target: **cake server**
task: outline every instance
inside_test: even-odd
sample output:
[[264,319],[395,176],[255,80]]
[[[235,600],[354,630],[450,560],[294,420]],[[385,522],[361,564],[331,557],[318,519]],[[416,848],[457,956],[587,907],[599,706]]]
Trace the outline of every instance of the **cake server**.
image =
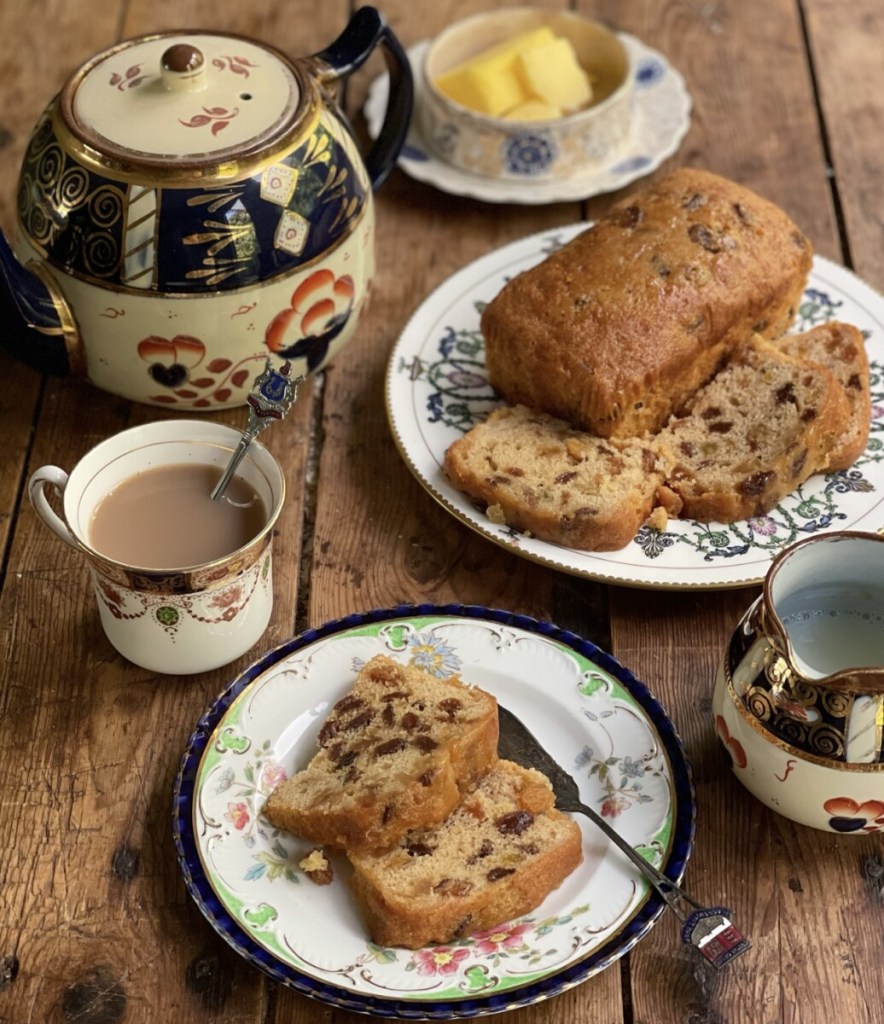
[[499,752],[501,757],[540,771],[551,783],[559,811],[583,813],[620,849],[647,879],[666,905],[682,923],[682,941],[696,948],[709,963],[719,969],[750,948],[751,943],[736,927],[729,918],[731,911],[724,907],[703,907],[643,857],[599,814],[580,799],[577,782],[552,757],[516,715],[499,704],[498,708],[500,729]]

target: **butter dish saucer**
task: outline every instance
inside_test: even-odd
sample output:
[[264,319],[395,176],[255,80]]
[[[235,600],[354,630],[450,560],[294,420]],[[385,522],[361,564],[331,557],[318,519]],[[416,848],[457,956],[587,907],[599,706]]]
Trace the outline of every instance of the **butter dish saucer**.
[[[650,173],[677,150],[690,125],[691,100],[681,75],[668,62],[664,56],[628,34],[620,33],[619,37],[627,48],[636,71],[633,136],[608,167],[596,168],[564,180],[544,181],[529,178],[522,181],[503,181],[471,174],[440,160],[429,151],[413,121],[398,161],[399,166],[411,177],[449,193],[495,203],[543,204],[582,199],[623,188],[631,182]],[[372,83],[364,110],[369,132],[373,138],[379,132],[386,106],[389,83],[388,76],[382,75]],[[423,41],[407,50],[415,81],[415,104],[421,103],[422,86],[420,68],[429,41]]]

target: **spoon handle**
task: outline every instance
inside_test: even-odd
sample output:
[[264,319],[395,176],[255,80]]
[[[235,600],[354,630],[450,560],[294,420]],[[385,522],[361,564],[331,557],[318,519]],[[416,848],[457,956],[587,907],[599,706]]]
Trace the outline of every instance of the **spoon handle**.
[[236,448],[222,475],[211,494],[211,500],[216,501],[223,495],[250,445],[254,435],[249,434],[248,430],[241,435]]
[[290,377],[291,363],[286,361],[279,370],[274,369],[268,357],[263,372],[257,377],[247,398],[249,408],[247,425],[240,438],[238,444],[221,477],[211,494],[211,500],[216,501],[222,496],[252,441],[274,420],[281,420],[296,399],[298,387],[304,380],[303,375],[294,379]]

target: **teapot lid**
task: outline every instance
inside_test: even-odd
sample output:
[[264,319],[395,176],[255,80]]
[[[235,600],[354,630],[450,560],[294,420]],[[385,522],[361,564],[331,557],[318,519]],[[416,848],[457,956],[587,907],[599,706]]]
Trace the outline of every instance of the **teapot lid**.
[[160,165],[174,169],[215,166],[227,159],[239,160],[268,150],[297,123],[304,104],[303,91],[294,67],[282,55],[257,42],[231,34],[196,32],[162,34],[137,38],[102,52],[81,68],[62,90],[60,105],[63,120],[73,134],[104,157],[128,165]]

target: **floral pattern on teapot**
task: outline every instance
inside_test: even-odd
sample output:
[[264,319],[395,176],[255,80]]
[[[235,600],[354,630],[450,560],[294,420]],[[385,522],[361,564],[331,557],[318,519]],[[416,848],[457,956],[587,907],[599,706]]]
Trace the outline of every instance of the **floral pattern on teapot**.
[[[317,372],[352,339],[368,300],[374,269],[374,192],[394,168],[410,122],[414,88],[408,57],[378,10],[363,5],[329,47],[296,60],[245,36],[207,31],[145,35],[111,46],[77,69],[49,105],[30,140],[19,178],[17,232],[12,245],[0,231],[0,294],[7,320],[1,342],[16,358],[47,373],[82,375],[97,387],[124,398],[195,411],[245,404],[252,378],[264,368],[268,353],[285,352],[295,377]],[[384,122],[364,154],[337,100],[338,86],[380,47],[391,78]],[[278,318],[321,268],[332,274],[333,290],[319,310],[293,305],[283,329]]]

